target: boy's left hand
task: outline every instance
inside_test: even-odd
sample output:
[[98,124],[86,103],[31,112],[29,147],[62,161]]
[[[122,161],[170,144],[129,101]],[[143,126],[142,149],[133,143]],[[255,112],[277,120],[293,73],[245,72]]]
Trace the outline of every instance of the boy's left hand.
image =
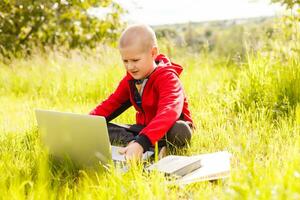
[[125,154],[125,157],[127,160],[136,159],[140,160],[142,158],[143,152],[143,148],[139,143],[135,142],[133,142],[129,143],[126,147],[120,149],[118,153]]

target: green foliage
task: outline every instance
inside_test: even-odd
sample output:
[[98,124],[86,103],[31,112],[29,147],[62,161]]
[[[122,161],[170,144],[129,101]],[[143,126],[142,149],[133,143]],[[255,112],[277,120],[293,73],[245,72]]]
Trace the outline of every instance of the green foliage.
[[[17,0],[7,1],[0,1],[0,53],[7,55],[11,52],[17,52],[21,50],[29,51],[32,47],[36,46],[45,47],[43,46],[63,45],[70,48],[94,47],[98,42],[115,42],[118,35],[118,31],[122,24],[120,20],[120,16],[124,11],[119,5],[111,0],[103,0],[99,1],[95,0],[39,0],[35,1],[25,0]],[[89,9],[98,7],[100,9],[107,9],[109,12],[101,19],[89,14]]]
[[167,46],[168,52],[177,51],[181,48],[184,53],[187,49],[190,52],[198,52],[203,54],[212,53],[222,57],[226,57],[231,61],[244,61],[246,57],[246,52],[256,52],[262,49],[269,41],[273,39],[275,33],[274,26],[276,19],[270,18],[256,18],[258,19],[240,20],[231,20],[218,22],[191,23],[178,25],[155,27],[159,40],[163,42],[163,44],[170,44]]
[[247,64],[244,67],[243,71],[240,73],[241,79],[237,80],[236,87],[239,95],[239,99],[236,103],[239,111],[245,109],[251,109],[252,107],[256,109],[261,109],[263,108],[268,110],[270,115],[276,118],[280,116],[289,115],[293,114],[296,107],[300,102],[300,94],[299,90],[300,86],[300,67],[298,58],[295,57],[294,60],[289,60],[285,63],[279,63],[273,62],[272,57],[258,54],[253,55],[249,55]]
[[272,0],[272,2],[277,3],[281,3],[281,4],[286,6],[286,7],[290,9],[298,5],[299,7],[300,3],[300,0]]
[[[54,163],[41,143],[34,114],[34,108],[40,108],[79,113],[87,113],[112,92],[125,72],[117,49],[111,49],[103,46],[87,50],[71,50],[67,48],[44,53],[34,48],[31,57],[14,59],[8,64],[0,62],[0,104],[4,105],[0,111],[0,194],[5,197],[15,199],[195,199],[300,199],[300,91],[299,24],[295,16],[288,16],[276,23],[258,26],[238,25],[225,30],[212,27],[192,30],[206,38],[214,38],[218,33],[218,41],[226,47],[223,52],[216,53],[222,48],[220,47],[193,52],[191,47],[177,48],[177,43],[168,41],[167,36],[182,36],[179,30],[162,32],[160,47],[162,53],[172,53],[172,61],[181,64],[184,68],[181,78],[196,127],[190,147],[178,154],[189,155],[226,150],[232,153],[230,178],[215,182],[202,182],[184,187],[172,186],[162,174],[144,172],[141,166],[133,166],[126,174],[120,173],[118,168],[112,167],[106,172],[99,166],[99,170],[77,169],[69,163]],[[114,121],[120,123],[134,123],[134,112],[131,108]],[[232,62],[228,55],[235,53],[244,53],[244,58],[238,62]],[[244,41],[248,47],[236,46],[235,41]],[[247,37],[248,33],[253,33],[252,37]]]
[[[87,113],[114,90],[125,71],[117,49],[100,48],[87,51],[71,50],[66,58],[64,52],[50,51],[46,54],[37,51],[29,58],[14,59],[9,65],[0,63],[0,104],[4,105],[0,111],[0,174],[0,194],[11,199],[161,199],[212,199],[299,199],[300,183],[300,135],[300,109],[298,88],[299,58],[291,57],[287,60],[282,60],[280,56],[274,57],[257,54],[249,55],[245,64],[230,62],[226,59],[211,53],[203,54],[178,53],[174,55],[173,61],[182,64],[184,68],[181,79],[187,95],[193,118],[197,127],[189,148],[179,153],[185,155],[189,155],[226,150],[232,153],[231,170],[230,178],[215,182],[202,182],[184,187],[172,186],[162,174],[144,172],[140,166],[135,166],[124,174],[114,167],[105,172],[99,166],[99,170],[77,169],[67,162],[58,164],[52,161],[46,150],[41,144],[34,113],[34,108],[40,108],[79,113]],[[279,95],[283,95],[289,112],[273,117],[274,103],[280,104]],[[117,118],[116,123],[134,123],[134,111],[130,110]],[[291,97],[295,97],[297,106],[293,108],[293,101]],[[296,65],[289,66],[292,62]]]
[[270,116],[277,118],[278,116],[293,115],[295,108],[300,104],[300,64],[299,56],[300,48],[300,29],[297,16],[285,16],[276,21],[266,29],[267,36],[263,38],[258,38],[252,42],[248,40],[248,46],[254,43],[261,43],[261,47],[255,52],[251,51],[247,51],[247,57],[246,62],[242,65],[244,69],[241,75],[244,79],[236,82],[236,87],[239,88],[239,101],[237,101],[237,106],[239,110],[255,108],[258,109],[267,108],[269,112]]

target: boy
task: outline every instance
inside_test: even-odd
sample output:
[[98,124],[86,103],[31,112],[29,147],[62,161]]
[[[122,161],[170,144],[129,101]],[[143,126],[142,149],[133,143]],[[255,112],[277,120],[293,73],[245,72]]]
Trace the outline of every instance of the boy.
[[182,67],[169,61],[164,55],[158,55],[158,49],[156,37],[154,32],[149,26],[143,25],[134,25],[128,27],[121,35],[119,43],[119,49],[127,74],[120,82],[116,90],[109,97],[89,113],[92,115],[97,115],[104,116],[108,122],[118,116],[128,108],[133,105],[136,111],[136,124],[132,125],[119,125],[108,123],[108,130],[111,143],[120,142],[127,145],[119,152],[125,155],[127,159],[136,158],[141,158],[142,154],[157,142],[160,147],[166,145],[166,141],[177,147],[181,147],[190,141],[191,133],[192,121],[183,89],[178,77],[182,70]]

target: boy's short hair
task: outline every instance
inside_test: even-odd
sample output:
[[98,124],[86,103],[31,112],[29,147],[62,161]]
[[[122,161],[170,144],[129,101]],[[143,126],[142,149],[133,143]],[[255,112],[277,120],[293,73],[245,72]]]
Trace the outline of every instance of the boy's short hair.
[[137,24],[129,26],[122,32],[119,42],[119,48],[124,48],[138,41],[139,43],[143,45],[143,49],[146,50],[148,50],[154,47],[157,47],[157,39],[154,31],[150,26],[143,24]]

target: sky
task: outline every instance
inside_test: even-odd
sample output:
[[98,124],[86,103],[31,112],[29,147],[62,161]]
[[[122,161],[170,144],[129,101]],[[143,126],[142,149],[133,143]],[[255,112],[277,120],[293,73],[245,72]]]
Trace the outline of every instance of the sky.
[[136,23],[145,23],[151,25],[173,24],[176,23],[195,22],[230,19],[266,16],[272,16],[280,14],[284,9],[278,4],[270,4],[270,0],[116,0],[123,8],[127,9],[129,13],[125,17],[129,22]]

